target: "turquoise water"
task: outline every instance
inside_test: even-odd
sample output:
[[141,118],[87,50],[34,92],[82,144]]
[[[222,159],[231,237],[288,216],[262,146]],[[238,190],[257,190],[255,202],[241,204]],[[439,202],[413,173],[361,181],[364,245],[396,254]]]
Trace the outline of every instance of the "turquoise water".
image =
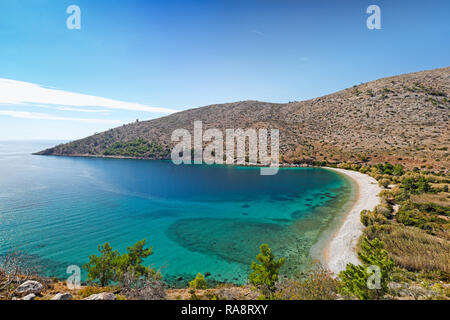
[[258,252],[260,243],[268,243],[277,255],[288,257],[283,274],[300,275],[311,264],[310,249],[322,232],[329,227],[344,210],[352,193],[351,183],[338,174],[324,169],[308,168],[281,169],[276,176],[259,176],[259,168],[195,165],[174,166],[170,161],[154,161],[33,156],[29,153],[51,146],[56,142],[0,142],[0,255],[18,248],[43,268],[43,274],[65,278],[66,266],[86,263],[89,255],[95,254],[99,244],[107,242],[122,252],[126,247],[145,237],[155,252],[146,262],[161,270],[166,280],[175,285],[181,285],[199,272],[211,274],[210,280],[240,283],[246,282],[250,264]]

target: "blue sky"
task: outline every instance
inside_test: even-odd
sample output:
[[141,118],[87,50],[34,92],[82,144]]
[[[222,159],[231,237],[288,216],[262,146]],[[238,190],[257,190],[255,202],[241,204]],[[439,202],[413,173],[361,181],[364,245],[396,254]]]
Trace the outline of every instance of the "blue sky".
[[[213,104],[251,99],[274,102],[285,102],[313,98],[382,77],[448,66],[450,58],[450,0],[413,1],[251,0],[192,1],[84,0],[35,0],[21,1],[5,0],[0,2],[0,139],[75,139],[138,119],[149,119],[165,115],[172,111]],[[380,5],[382,30],[369,30],[366,26],[366,8],[372,4]],[[74,4],[81,8],[81,30],[69,30],[66,26],[66,7]]]

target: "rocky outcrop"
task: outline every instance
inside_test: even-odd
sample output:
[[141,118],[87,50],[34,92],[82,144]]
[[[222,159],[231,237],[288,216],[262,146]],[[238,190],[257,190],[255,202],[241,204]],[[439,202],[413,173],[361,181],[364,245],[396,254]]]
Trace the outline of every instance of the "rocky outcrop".
[[116,296],[113,293],[105,292],[104,293],[94,294],[84,299],[85,300],[116,300]]
[[34,300],[36,297],[36,295],[32,293],[30,294],[29,294],[22,298],[21,300],[28,300],[28,301],[30,300]]
[[56,294],[53,298],[50,299],[53,300],[70,300],[74,297],[69,293],[60,293]]
[[32,294],[39,295],[42,291],[44,288],[42,284],[36,281],[30,280],[29,280],[19,285],[14,292],[15,295],[20,296],[26,296]]

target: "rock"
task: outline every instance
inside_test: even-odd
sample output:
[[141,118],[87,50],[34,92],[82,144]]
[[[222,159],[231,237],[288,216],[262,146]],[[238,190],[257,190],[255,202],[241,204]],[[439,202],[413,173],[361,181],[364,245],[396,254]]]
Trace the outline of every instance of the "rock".
[[30,294],[29,294],[22,298],[21,300],[34,300],[36,296],[36,295],[32,293]]
[[72,299],[72,295],[69,293],[60,293],[56,294],[53,298],[50,299],[53,300],[70,300]]
[[85,300],[116,300],[116,296],[113,293],[105,292],[104,293],[94,294],[84,299]]
[[43,285],[37,281],[29,280],[17,287],[14,293],[17,295],[21,296],[25,296],[30,294],[34,294],[36,295],[40,294],[43,289]]

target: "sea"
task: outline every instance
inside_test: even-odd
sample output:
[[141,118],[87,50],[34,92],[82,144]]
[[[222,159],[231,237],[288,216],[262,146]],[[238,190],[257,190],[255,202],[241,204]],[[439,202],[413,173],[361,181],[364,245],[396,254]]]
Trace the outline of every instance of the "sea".
[[355,199],[355,188],[350,180],[341,174],[323,168],[281,168],[276,176],[261,176],[259,168],[221,165],[176,165],[169,161],[43,156],[31,154],[60,143],[59,141],[0,141],[0,258],[13,252],[20,253],[21,259],[37,268],[42,275],[66,279],[73,271],[69,266],[80,266],[83,280],[87,278],[83,267],[89,260],[89,256],[98,253],[98,246],[106,242],[122,253],[139,240],[146,239],[147,246],[152,247],[152,253],[144,263],[159,270],[168,284],[173,287],[182,287],[198,273],[206,274],[209,282],[221,282],[243,284],[247,283],[251,263],[258,253],[261,244],[267,243],[277,257],[286,257],[287,261],[281,271],[284,276],[299,278],[321,261],[318,253],[314,254],[311,249],[335,231]]

